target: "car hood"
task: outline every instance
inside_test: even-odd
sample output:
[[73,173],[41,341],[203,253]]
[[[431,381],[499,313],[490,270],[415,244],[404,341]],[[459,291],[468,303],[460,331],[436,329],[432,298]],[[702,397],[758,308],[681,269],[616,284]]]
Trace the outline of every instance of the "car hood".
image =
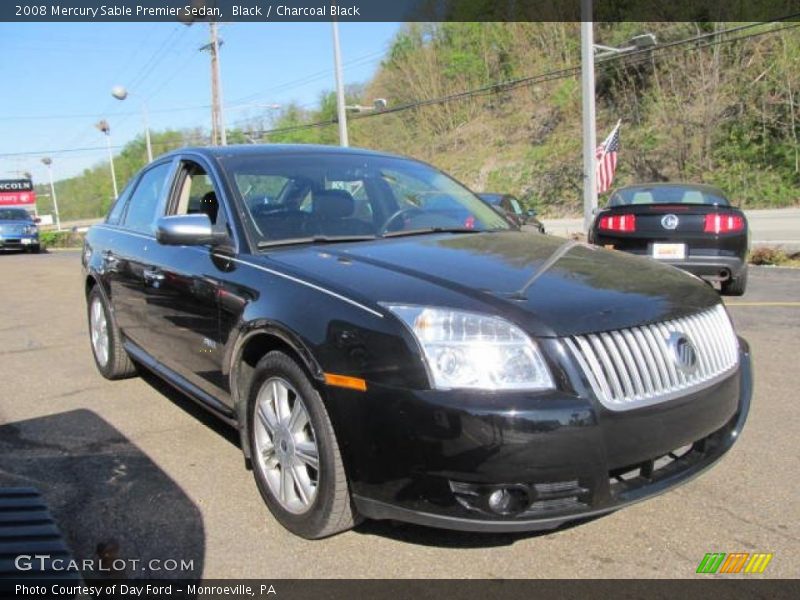
[[516,322],[532,334],[540,336],[561,336],[616,329],[675,318],[694,313],[719,303],[719,297],[712,288],[695,277],[652,260],[549,236],[512,231],[499,233],[437,234],[361,242],[308,246],[274,251],[261,257],[267,266],[288,268],[299,276],[371,306],[388,303],[432,305],[499,314]]

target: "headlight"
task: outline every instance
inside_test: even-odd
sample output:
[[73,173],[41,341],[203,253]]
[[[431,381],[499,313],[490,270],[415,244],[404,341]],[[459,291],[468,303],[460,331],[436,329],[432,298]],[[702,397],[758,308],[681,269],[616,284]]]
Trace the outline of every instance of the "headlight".
[[37,226],[35,225],[27,225],[24,229],[24,234],[27,235],[33,235],[37,233]]
[[405,323],[415,336],[423,351],[432,385],[438,389],[466,388],[494,390],[533,390],[552,389],[554,385],[551,375],[537,346],[522,330],[506,320],[490,315],[423,306],[387,305],[389,309]]

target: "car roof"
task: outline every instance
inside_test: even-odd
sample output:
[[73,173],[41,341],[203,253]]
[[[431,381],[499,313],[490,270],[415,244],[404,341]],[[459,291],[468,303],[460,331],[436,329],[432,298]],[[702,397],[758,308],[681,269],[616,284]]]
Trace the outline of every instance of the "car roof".
[[347,155],[367,155],[375,157],[408,158],[399,155],[387,153],[356,147],[346,147],[330,145],[310,144],[237,144],[222,146],[192,146],[180,148],[166,153],[163,157],[168,157],[181,154],[190,153],[199,154],[211,158],[232,157],[239,156],[292,155],[332,154]]
[[675,182],[655,182],[649,183],[634,184],[617,188],[614,192],[620,192],[632,190],[643,190],[657,188],[677,187],[695,190],[722,197],[727,199],[726,194],[719,188],[706,184]]

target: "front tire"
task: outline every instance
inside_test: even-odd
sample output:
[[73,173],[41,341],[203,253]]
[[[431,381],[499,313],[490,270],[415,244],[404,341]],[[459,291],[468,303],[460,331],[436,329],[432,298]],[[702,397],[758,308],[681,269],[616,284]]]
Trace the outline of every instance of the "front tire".
[[101,375],[107,379],[114,380],[130,377],[136,374],[136,368],[122,345],[121,334],[114,320],[105,298],[97,286],[94,286],[87,297],[90,342],[96,366]]
[[300,365],[285,353],[273,351],[264,356],[256,366],[248,400],[248,431],[252,453],[253,473],[260,492],[271,513],[289,531],[307,539],[319,539],[352,528],[358,519],[351,502],[348,484],[334,431],[321,397]]
[[746,265],[741,274],[726,281],[721,284],[721,292],[723,295],[734,296],[742,296],[746,291],[748,275],[748,269]]

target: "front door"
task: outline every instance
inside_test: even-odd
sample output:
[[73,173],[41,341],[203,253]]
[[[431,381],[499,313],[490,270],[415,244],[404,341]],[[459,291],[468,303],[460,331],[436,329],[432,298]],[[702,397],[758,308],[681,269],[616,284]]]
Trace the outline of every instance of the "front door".
[[[157,359],[204,392],[227,404],[229,393],[228,384],[222,370],[223,344],[220,338],[219,309],[218,297],[225,278],[226,261],[214,256],[220,249],[209,246],[168,246],[159,244],[153,253],[153,265],[157,278],[149,308],[151,316],[149,337],[154,340],[158,350]],[[216,230],[227,233],[233,240],[225,206],[217,185],[208,172],[207,167],[194,160],[182,160],[167,206],[168,214],[206,213]]]

